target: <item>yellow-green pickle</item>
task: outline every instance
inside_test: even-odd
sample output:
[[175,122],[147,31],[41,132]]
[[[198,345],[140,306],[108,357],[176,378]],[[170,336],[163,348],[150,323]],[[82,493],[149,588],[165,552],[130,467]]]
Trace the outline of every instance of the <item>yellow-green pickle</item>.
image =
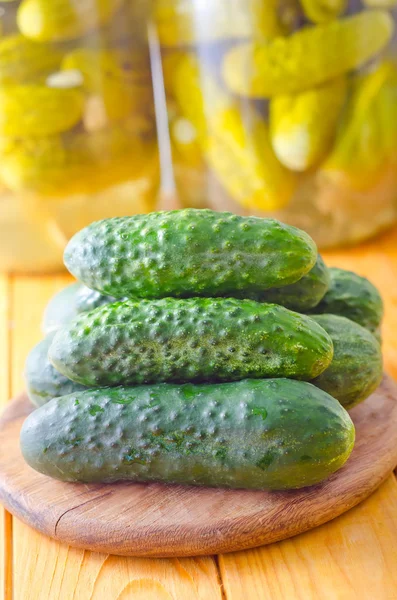
[[319,86],[297,94],[275,96],[270,103],[270,123],[272,144],[279,161],[292,170],[304,171],[313,166],[319,164],[329,151],[332,145],[338,120],[346,98],[346,79],[341,77]]
[[17,271],[48,271],[62,268],[62,252],[70,236],[93,220],[153,211],[161,198],[160,180],[182,207],[207,208],[275,218],[306,230],[321,247],[356,242],[390,225],[397,217],[397,0],[0,0],[0,268]]
[[22,34],[33,40],[44,42],[61,41],[77,38],[103,25],[108,24],[114,13],[120,6],[123,0],[81,0],[77,2],[72,0],[22,0],[17,13],[17,23]]

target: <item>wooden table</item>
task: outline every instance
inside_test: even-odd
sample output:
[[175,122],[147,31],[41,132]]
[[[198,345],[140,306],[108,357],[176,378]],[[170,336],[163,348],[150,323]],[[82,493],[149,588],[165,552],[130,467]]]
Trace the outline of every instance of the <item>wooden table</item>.
[[[283,542],[249,551],[215,557],[174,559],[145,559],[123,558],[68,548],[37,533],[12,517],[0,507],[0,575],[2,600],[192,600],[384,600],[397,599],[397,481],[391,477],[370,499],[341,517],[312,531]],[[0,276],[0,403],[4,403],[23,388],[22,372],[26,354],[41,337],[40,322],[43,309],[49,297],[71,280],[65,273],[57,276]],[[378,239],[354,249],[328,253],[325,258],[329,264],[353,269],[369,278],[381,288],[385,300],[386,316],[383,333],[386,370],[397,378],[397,228]]]

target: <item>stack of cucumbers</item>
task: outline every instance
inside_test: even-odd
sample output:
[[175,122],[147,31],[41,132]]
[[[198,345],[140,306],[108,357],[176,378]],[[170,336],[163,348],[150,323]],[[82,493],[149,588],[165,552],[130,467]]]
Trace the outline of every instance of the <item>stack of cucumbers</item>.
[[29,355],[26,366],[27,393],[38,408],[26,419],[21,434],[21,446],[26,461],[36,470],[62,481],[83,482],[146,481],[275,490],[299,488],[317,484],[342,467],[354,447],[355,429],[347,410],[371,395],[382,377],[382,355],[378,338],[383,309],[380,295],[371,283],[354,273],[326,267],[312,239],[303,231],[274,220],[201,210],[189,209],[97,221],[73,236],[65,251],[65,266],[80,281],[66,288],[51,300],[44,315],[45,338]]

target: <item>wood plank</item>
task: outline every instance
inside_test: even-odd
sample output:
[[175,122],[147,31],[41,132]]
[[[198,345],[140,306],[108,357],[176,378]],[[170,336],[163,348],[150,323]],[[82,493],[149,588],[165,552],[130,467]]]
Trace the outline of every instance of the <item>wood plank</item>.
[[[41,337],[41,317],[44,307],[50,296],[58,291],[72,279],[66,274],[53,277],[11,277],[9,287],[10,319],[9,370],[10,394],[14,394],[17,389],[21,390],[24,386],[23,377],[23,369],[26,356],[31,348]],[[13,551],[15,547],[15,539],[19,540],[19,531],[23,525],[16,519],[12,519],[12,529]],[[11,560],[18,562],[18,557],[14,554]],[[13,566],[10,562],[9,570],[13,571]],[[25,299],[22,297],[26,294]]]
[[[160,560],[121,558],[68,548],[34,531],[14,518],[14,564],[14,600],[126,600],[132,597],[136,600],[222,600],[217,568],[214,558],[192,559],[170,559]],[[69,281],[67,275],[56,277],[19,277],[13,282],[12,293],[14,312],[14,327],[12,331],[12,394],[22,389],[23,383],[21,375],[27,352],[40,337],[40,326],[42,311],[49,297]]]
[[[8,353],[9,347],[9,283],[7,275],[1,275],[0,278],[0,408],[9,400],[9,357]],[[0,596],[6,600],[11,600],[12,580],[12,516],[0,506]]]
[[15,567],[15,600],[49,600],[126,600],[132,598],[136,600],[221,600],[221,593],[215,561],[211,558],[183,559],[144,559],[126,558],[72,549],[46,538],[27,527],[23,527],[19,532],[21,549],[26,548]]
[[219,556],[219,562],[227,600],[316,600],[320,598],[324,600],[387,600],[397,598],[397,572],[395,568],[397,558],[397,482],[392,476],[369,499],[342,516],[316,529],[291,539],[255,550]]

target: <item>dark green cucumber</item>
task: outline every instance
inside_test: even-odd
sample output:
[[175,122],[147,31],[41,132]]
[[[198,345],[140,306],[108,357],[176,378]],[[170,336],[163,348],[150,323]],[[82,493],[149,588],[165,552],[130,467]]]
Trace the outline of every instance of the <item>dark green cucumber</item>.
[[44,314],[42,328],[45,334],[58,329],[76,317],[80,313],[89,311],[108,303],[114,302],[116,299],[112,297],[103,295],[96,291],[90,289],[80,283],[74,283],[67,286],[53,296],[47,305]]
[[376,287],[367,279],[352,272],[337,268],[330,268],[331,286],[321,301],[311,312],[318,314],[334,314],[346,317],[371,331],[375,333],[378,329],[383,317],[383,304],[382,299]]
[[232,381],[241,379],[279,376],[309,380],[321,373],[331,363],[333,352],[332,341],[326,332],[314,321],[307,316],[292,312],[280,306],[230,298],[198,298],[184,299],[167,298],[159,300],[126,301],[107,305],[79,316],[68,326],[58,331],[50,348],[49,357],[55,368],[72,380],[87,386],[112,385],[125,385],[171,381]]
[[266,380],[246,380],[234,383],[199,385],[188,384],[184,385],[162,384],[129,388],[90,390],[57,399],[35,411],[26,420],[21,431],[21,447],[25,459],[31,467],[46,475],[65,481],[110,482],[121,480],[166,482],[239,488],[274,489],[299,488],[319,483],[341,467],[348,458],[354,443],[354,426],[347,413],[337,401],[311,384],[281,378]]
[[86,389],[86,387],[73,382],[58,372],[48,360],[48,351],[55,333],[56,332],[52,332],[32,349],[26,360],[24,373],[28,396],[35,406],[40,406],[48,402],[55,397],[63,396],[78,391]]
[[[305,312],[313,308],[319,303],[326,293],[330,284],[330,277],[328,269],[320,255],[318,255],[315,266],[301,279],[295,283],[279,288],[274,288],[258,293],[251,293],[244,295],[259,302],[275,303],[299,312]],[[231,294],[242,298],[243,294]]]
[[319,325],[325,329],[332,339],[334,346],[334,356],[330,366],[325,371],[311,382],[337,399],[347,410],[366,399],[378,386],[382,378],[383,368],[381,348],[374,335],[365,328],[350,320],[340,316],[324,314],[312,317]]
[[229,213],[220,213],[209,210],[186,209],[182,210],[158,212],[145,215],[108,219],[94,223],[77,233],[68,244],[64,258],[66,266],[73,275],[91,288],[116,297],[159,298],[163,297],[224,296],[237,291],[256,292],[293,283],[302,278],[315,264],[317,252],[314,242],[305,232],[272,219],[263,219],[255,217],[242,217]]

